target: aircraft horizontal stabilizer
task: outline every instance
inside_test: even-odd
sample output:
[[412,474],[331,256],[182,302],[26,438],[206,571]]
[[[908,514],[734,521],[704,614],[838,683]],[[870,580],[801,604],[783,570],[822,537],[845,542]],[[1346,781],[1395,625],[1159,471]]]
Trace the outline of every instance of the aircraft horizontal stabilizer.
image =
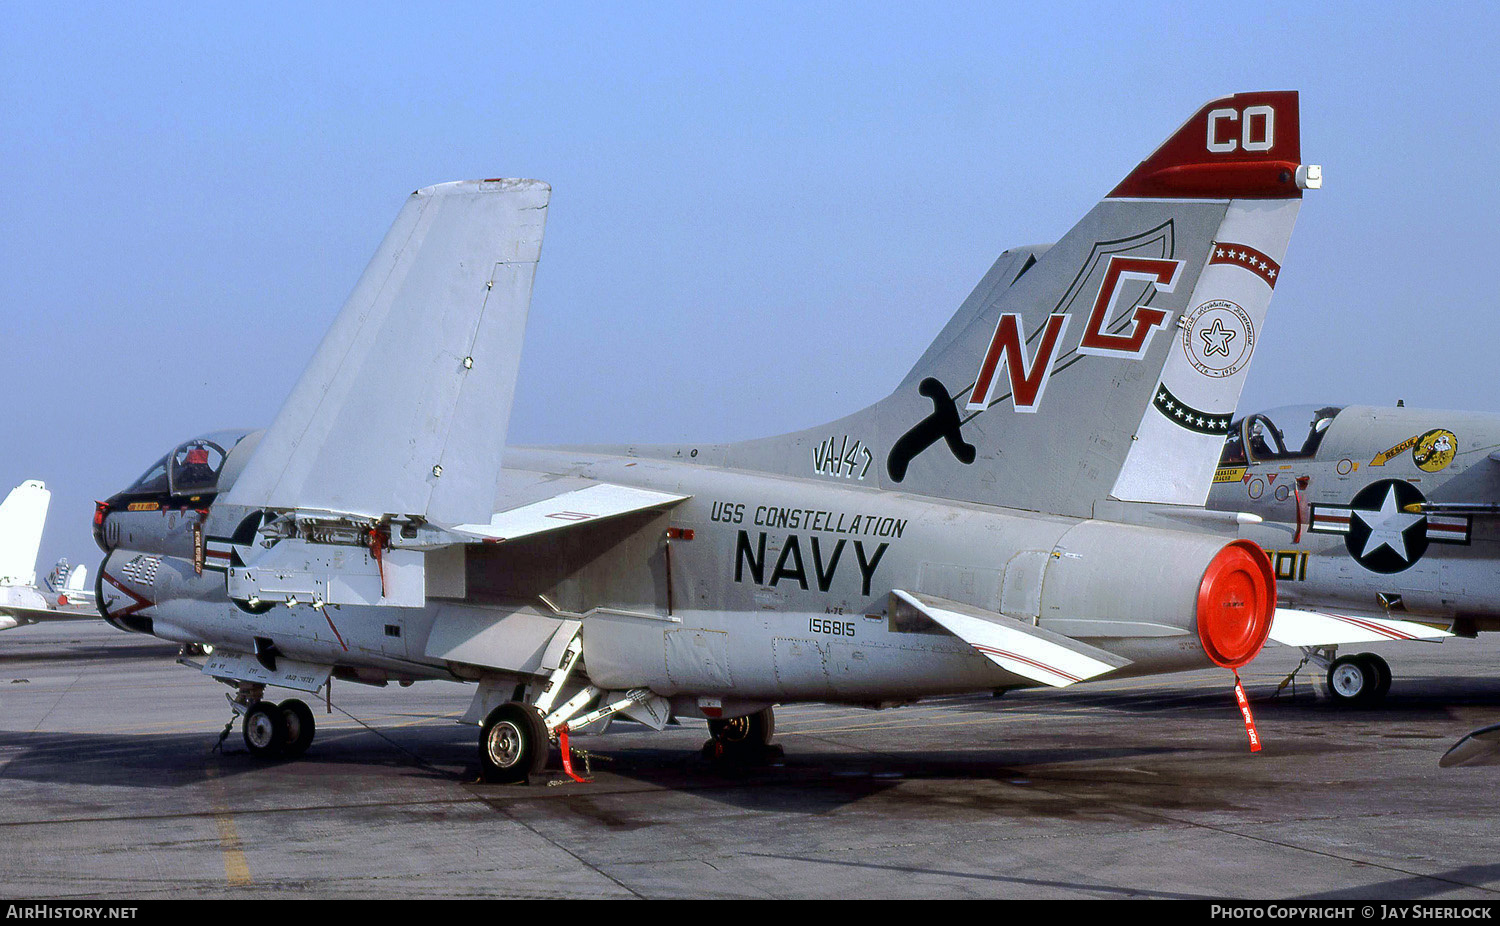
[[1454,636],[1450,631],[1413,621],[1277,607],[1269,637],[1272,641],[1288,646],[1303,647],[1329,646],[1358,643],[1390,641],[1433,640]]
[[896,596],[972,646],[987,658],[1008,672],[1054,687],[1064,687],[1131,664],[1130,660],[999,613],[931,596],[917,594],[897,589]]
[[226,499],[229,504],[286,510],[319,510],[373,518],[411,516],[439,524],[467,523],[491,514],[551,187],[534,180],[484,180],[442,184],[413,193]]
[[495,514],[488,524],[462,524],[452,528],[454,532],[493,541],[510,540],[567,527],[582,522],[598,520],[651,509],[670,507],[690,497],[598,482],[588,487],[571,491]]

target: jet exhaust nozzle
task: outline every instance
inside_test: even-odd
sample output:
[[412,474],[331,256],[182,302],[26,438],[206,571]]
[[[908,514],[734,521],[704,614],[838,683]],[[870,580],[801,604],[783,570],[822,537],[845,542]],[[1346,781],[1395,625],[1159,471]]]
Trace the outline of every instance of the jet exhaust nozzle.
[[1236,540],[1225,546],[1209,563],[1202,576],[1197,599],[1197,630],[1204,651],[1215,664],[1232,669],[1242,667],[1258,655],[1270,632],[1276,601],[1275,577],[1268,557],[1260,547],[1246,540]]

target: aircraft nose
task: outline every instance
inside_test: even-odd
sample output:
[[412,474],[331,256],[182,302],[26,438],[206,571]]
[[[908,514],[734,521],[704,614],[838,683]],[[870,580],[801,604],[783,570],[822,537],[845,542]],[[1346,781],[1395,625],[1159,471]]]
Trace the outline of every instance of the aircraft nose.
[[160,558],[141,554],[121,563],[117,554],[111,553],[101,564],[96,581],[96,605],[102,617],[113,626],[124,631],[151,634],[153,630],[153,619],[146,612],[156,604],[149,596]]
[[111,510],[109,503],[104,501],[95,501],[96,508],[93,518],[92,528],[93,536],[99,548],[107,554],[112,551],[114,544],[111,540],[106,525],[107,520]]

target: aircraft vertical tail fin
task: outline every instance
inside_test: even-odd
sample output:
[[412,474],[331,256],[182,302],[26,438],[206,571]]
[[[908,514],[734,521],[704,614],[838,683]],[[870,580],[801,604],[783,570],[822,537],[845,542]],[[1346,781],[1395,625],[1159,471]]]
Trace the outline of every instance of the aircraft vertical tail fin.
[[35,566],[51,495],[42,482],[37,480],[27,480],[11,490],[0,507],[0,586],[23,585],[35,585]]
[[[1320,183],[1320,171],[1301,165],[1298,99],[1295,91],[1238,94],[1206,104],[1053,246],[1022,251],[998,262],[892,395],[864,411],[813,430],[728,447],[730,464],[804,472],[933,496],[1085,517],[1105,498],[1202,505],[1275,286],[1303,191]],[[821,466],[834,451],[858,447],[853,465]]]
[[72,596],[91,593],[88,587],[88,567],[82,563],[71,569],[61,591]]
[[413,192],[303,374],[227,496],[227,503],[259,508],[324,510],[368,517],[412,516],[447,524],[488,521],[492,510],[551,187],[535,180],[485,180],[442,184]]

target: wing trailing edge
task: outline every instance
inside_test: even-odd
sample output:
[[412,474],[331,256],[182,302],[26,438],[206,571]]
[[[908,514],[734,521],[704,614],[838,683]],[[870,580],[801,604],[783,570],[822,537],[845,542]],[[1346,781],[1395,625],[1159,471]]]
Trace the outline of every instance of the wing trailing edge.
[[452,532],[487,541],[505,541],[566,528],[579,524],[654,509],[662,509],[675,505],[689,497],[606,483],[597,483],[590,486],[561,493],[546,499],[516,507],[494,514],[487,523],[461,524],[451,528]]

